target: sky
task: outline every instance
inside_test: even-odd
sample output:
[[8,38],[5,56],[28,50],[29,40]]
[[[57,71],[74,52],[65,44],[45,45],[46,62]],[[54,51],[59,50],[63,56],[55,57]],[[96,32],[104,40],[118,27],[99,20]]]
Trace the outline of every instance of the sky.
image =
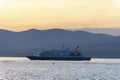
[[0,0],[0,29],[6,29],[16,31],[20,31],[29,29],[33,28],[40,29],[62,28],[65,29],[91,28],[120,28],[120,0]]

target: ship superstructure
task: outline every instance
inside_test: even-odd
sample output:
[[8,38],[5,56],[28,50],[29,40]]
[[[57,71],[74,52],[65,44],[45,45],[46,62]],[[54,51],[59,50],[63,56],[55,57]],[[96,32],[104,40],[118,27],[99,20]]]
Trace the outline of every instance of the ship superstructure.
[[63,43],[62,48],[63,49],[58,49],[46,50],[42,50],[35,53],[34,54],[33,56],[26,56],[31,60],[91,60],[91,57],[85,57],[80,51],[79,46],[76,46],[75,50],[70,50],[68,46],[65,50],[65,47]]

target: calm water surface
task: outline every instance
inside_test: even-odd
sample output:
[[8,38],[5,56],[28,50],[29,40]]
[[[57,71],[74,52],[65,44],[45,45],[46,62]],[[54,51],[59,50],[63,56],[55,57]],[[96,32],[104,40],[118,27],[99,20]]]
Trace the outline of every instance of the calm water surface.
[[93,59],[90,61],[30,61],[29,59],[25,58],[18,58],[20,57],[12,58],[14,57],[9,58],[5,57],[1,57],[0,60],[0,80],[120,80],[120,59]]

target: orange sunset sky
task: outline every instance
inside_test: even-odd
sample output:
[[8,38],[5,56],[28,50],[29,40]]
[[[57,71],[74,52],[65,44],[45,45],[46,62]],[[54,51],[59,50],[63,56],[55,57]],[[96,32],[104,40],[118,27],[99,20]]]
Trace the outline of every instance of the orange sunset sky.
[[68,29],[77,28],[120,28],[120,0],[0,0],[0,29],[6,29],[10,30],[17,31],[25,30],[33,28],[41,29],[60,28]]

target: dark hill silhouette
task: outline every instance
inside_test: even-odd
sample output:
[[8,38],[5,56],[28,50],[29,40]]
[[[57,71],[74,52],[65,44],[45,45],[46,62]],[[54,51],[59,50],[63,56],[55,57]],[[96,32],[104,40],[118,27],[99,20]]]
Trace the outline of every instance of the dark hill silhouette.
[[94,57],[107,57],[116,58],[120,57],[120,48],[119,50],[120,44],[120,37],[104,34],[98,34],[82,31],[71,31],[60,29],[56,29],[42,30],[30,29],[30,30],[19,32],[15,32],[4,30],[0,30],[0,56],[23,56],[30,55],[36,51],[40,49],[45,49],[60,48],[62,43],[64,42],[67,45],[65,46],[70,46],[70,48],[74,48],[77,44],[78,45],[81,47],[81,51],[86,55]]

